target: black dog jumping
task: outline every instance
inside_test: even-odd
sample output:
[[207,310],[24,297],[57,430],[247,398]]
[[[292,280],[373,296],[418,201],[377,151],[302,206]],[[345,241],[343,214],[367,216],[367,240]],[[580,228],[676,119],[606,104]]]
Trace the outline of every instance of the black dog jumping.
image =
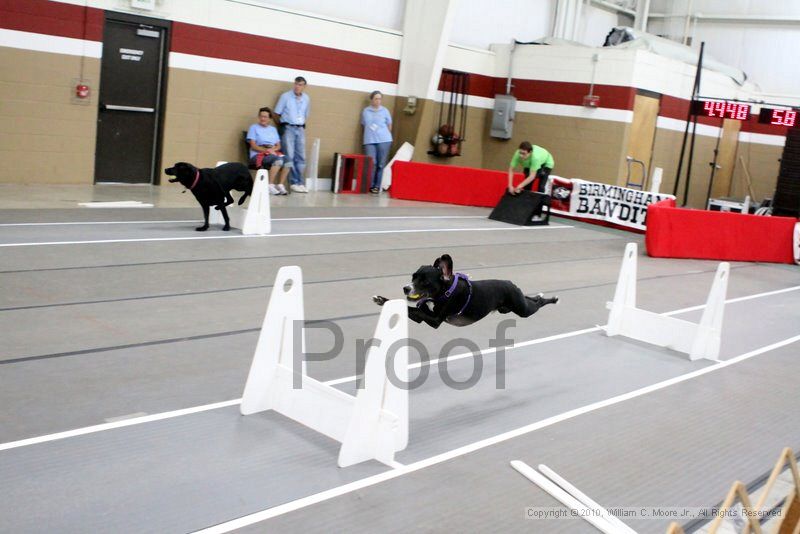
[[230,193],[231,189],[244,193],[238,202],[239,205],[243,204],[247,196],[252,194],[253,180],[246,166],[240,163],[227,163],[215,168],[207,168],[199,169],[189,163],[179,162],[172,167],[165,169],[165,174],[176,177],[168,181],[172,183],[178,182],[191,191],[203,209],[204,219],[204,224],[195,230],[204,232],[209,226],[209,210],[212,205],[221,212],[225,222],[224,231],[230,230],[229,217],[225,206],[233,204],[234,200]]
[[[453,262],[451,257],[446,254],[435,260],[433,266],[422,266],[412,275],[412,284],[403,287],[408,301],[415,304],[408,307],[408,317],[418,323],[423,322],[436,329],[444,322],[457,326],[469,325],[483,318],[492,312],[507,313],[512,312],[521,317],[528,317],[534,314],[544,305],[558,303],[558,297],[544,298],[542,294],[534,296],[527,296],[512,282],[504,280],[492,280],[472,281],[460,273],[453,274]],[[388,299],[381,296],[374,296],[372,301],[382,306]]]

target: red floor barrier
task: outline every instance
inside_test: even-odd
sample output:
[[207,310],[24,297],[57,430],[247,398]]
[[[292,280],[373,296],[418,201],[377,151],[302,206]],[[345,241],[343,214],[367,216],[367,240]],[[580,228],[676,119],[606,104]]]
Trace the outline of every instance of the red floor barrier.
[[[507,188],[507,172],[472,168],[398,161],[393,164],[391,193],[393,198],[484,207],[495,207]],[[517,173],[515,183],[521,182],[523,178],[522,174]]]
[[794,263],[793,250],[793,231],[797,220],[789,217],[773,217],[690,209],[676,208],[674,200],[666,200],[649,206],[647,215],[646,246],[648,255],[655,257],[786,263]]

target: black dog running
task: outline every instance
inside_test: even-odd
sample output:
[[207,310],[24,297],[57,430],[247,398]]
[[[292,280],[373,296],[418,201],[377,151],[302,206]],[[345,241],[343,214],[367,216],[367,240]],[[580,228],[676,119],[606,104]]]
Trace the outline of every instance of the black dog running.
[[243,204],[246,198],[252,194],[253,180],[246,166],[240,163],[227,163],[215,168],[207,168],[199,169],[187,162],[178,162],[173,167],[165,169],[165,173],[176,178],[168,179],[170,183],[178,182],[192,192],[203,210],[204,218],[204,224],[195,230],[204,232],[209,226],[209,210],[212,205],[220,210],[225,222],[223,230],[227,232],[230,228],[229,217],[225,206],[233,204],[234,200],[230,193],[231,189],[244,193],[238,202],[239,205]]
[[[436,329],[444,322],[457,326],[466,326],[482,319],[495,310],[504,314],[512,312],[521,317],[528,317],[534,314],[544,305],[558,303],[558,297],[544,298],[542,294],[534,296],[527,296],[512,282],[505,280],[490,280],[472,281],[467,276],[460,273],[453,274],[453,262],[451,257],[445,254],[435,260],[433,265],[420,267],[412,276],[412,284],[404,287],[407,300],[415,304],[407,309],[409,318],[418,323],[424,322]],[[381,296],[374,296],[372,301],[382,306],[388,299]]]

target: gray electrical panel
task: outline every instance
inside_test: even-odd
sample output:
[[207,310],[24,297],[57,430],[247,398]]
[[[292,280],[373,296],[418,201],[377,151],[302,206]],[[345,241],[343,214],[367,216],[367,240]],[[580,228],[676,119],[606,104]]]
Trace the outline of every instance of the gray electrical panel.
[[511,95],[495,95],[490,136],[503,139],[510,139],[512,136],[513,125],[516,103],[516,98]]

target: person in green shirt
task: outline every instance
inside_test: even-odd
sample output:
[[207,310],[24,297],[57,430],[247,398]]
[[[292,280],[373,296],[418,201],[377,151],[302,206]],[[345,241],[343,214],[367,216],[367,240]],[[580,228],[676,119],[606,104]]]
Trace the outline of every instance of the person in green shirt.
[[[515,152],[510,163],[508,174],[508,192],[514,196],[524,189],[531,190],[535,178],[539,178],[537,192],[542,193],[544,192],[548,177],[554,166],[554,160],[551,154],[544,148],[534,145],[527,141],[523,141]],[[516,188],[513,184],[513,178],[514,172],[517,167],[522,167],[525,178]]]

